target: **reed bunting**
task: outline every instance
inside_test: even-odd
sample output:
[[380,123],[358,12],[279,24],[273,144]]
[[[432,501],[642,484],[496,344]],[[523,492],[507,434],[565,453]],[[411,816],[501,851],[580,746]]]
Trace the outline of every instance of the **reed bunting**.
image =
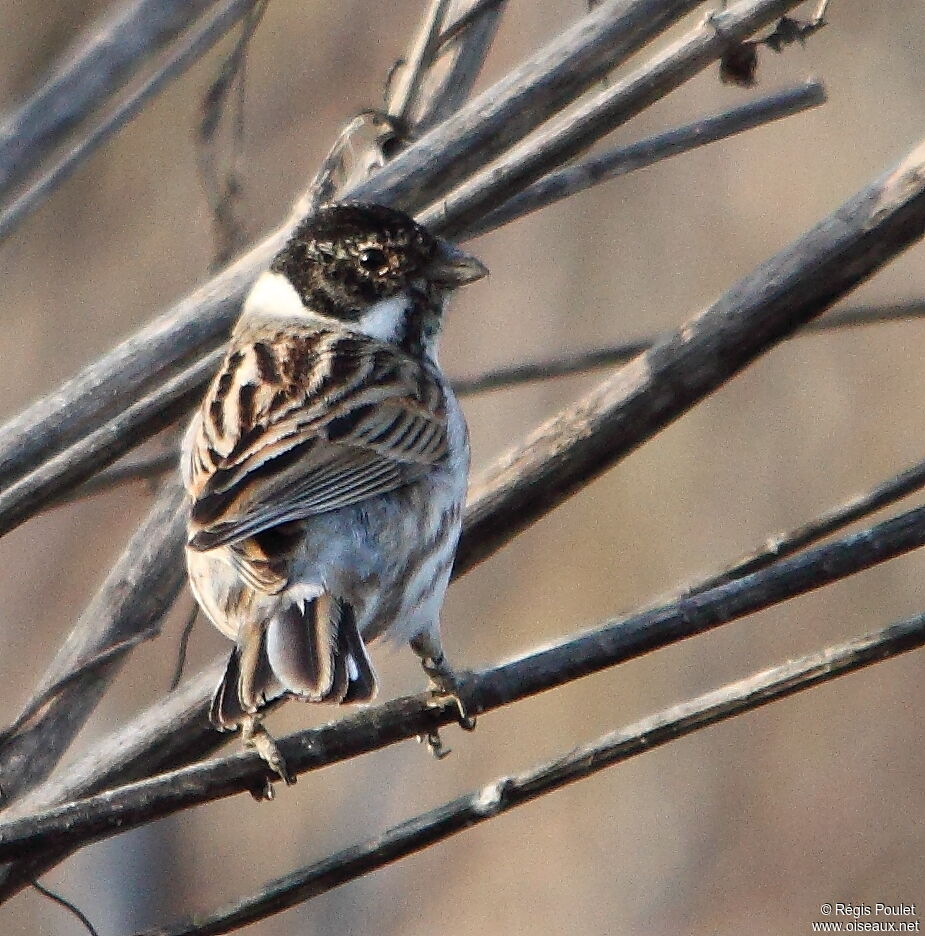
[[285,764],[258,719],[261,708],[284,695],[311,702],[348,703],[371,700],[378,686],[366,645],[381,636],[410,643],[436,687],[453,695],[456,682],[440,645],[439,618],[458,540],[467,483],[469,451],[465,419],[436,359],[446,293],[488,273],[479,261],[423,229],[405,214],[375,204],[330,204],[304,220],[250,291],[226,356],[186,434],[182,449],[183,476],[192,502],[187,549],[189,578],[195,597],[216,628],[236,642],[211,706],[211,722],[222,731],[238,728],[278,774],[291,783]]

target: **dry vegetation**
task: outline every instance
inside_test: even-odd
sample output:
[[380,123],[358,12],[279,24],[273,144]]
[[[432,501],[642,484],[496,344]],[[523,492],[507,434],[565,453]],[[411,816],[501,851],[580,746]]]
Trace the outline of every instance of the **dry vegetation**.
[[[918,253],[883,270],[925,233],[925,170],[915,66],[925,48],[925,16],[911,6],[879,17],[862,1],[741,0],[718,12],[695,0],[611,0],[593,4],[452,0],[392,3],[373,23],[368,4],[133,0],[101,29],[77,3],[36,18],[6,11],[4,98],[22,103],[0,127],[0,227],[8,422],[0,430],[0,518],[9,727],[0,738],[0,893],[5,933],[74,932],[81,924],[27,887],[35,877],[69,896],[102,933],[132,933],[231,900],[224,910],[144,932],[204,935],[256,920],[254,933],[714,932],[805,933],[824,901],[913,903],[922,899],[921,768],[916,657],[881,663],[925,643],[918,586],[925,506],[870,517],[925,486],[921,452]],[[411,654],[378,653],[389,701],[323,725],[330,713],[283,705],[273,722],[290,767],[306,775],[269,805],[239,795],[262,785],[263,763],[244,753],[204,760],[226,741],[205,723],[220,640],[201,626],[191,633],[186,678],[169,691],[189,602],[180,558],[185,511],[174,470],[175,430],[214,368],[242,296],[299,211],[333,193],[398,204],[449,237],[477,242],[494,275],[453,309],[444,357],[466,395],[477,466],[444,629],[453,655],[474,667],[467,690],[483,717],[473,737],[445,729],[455,755],[437,764],[403,740],[453,721],[452,707],[427,705]],[[371,168],[362,145],[331,147],[359,103],[380,105],[383,78],[401,53],[383,103],[397,130]],[[61,57],[65,37],[86,35],[75,56]]]

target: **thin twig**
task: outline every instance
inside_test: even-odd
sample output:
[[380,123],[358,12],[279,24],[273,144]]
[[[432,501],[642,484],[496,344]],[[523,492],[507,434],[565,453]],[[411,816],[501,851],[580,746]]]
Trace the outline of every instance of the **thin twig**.
[[253,5],[254,0],[224,0],[217,4],[212,0],[215,11],[207,15],[176,42],[154,72],[137,87],[130,90],[99,122],[63,152],[41,176],[20,194],[0,202],[0,243],[9,236],[20,222],[35,209],[94,152],[111,136],[131,120],[173,79],[182,74],[219,40]]
[[794,554],[859,520],[925,487],[925,460],[914,465],[847,502],[788,532],[769,538],[761,547],[747,554],[717,574],[697,584],[696,591],[703,591],[767,567],[783,558]]
[[404,64],[390,83],[387,104],[387,110],[400,126],[407,126],[412,108],[426,73],[432,64],[434,56],[438,49],[440,32],[445,21],[450,0],[431,0],[429,10],[425,17],[423,28],[418,31],[412,48]]
[[76,917],[90,935],[91,936],[99,936],[98,932],[91,923],[84,913],[72,902],[46,887],[37,880],[33,880],[31,884],[34,889],[43,896],[63,907]]
[[82,122],[130,79],[145,62],[171,42],[214,4],[216,0],[134,0],[118,7],[103,20],[92,24],[83,34],[79,44],[44,83],[17,110],[5,117],[0,125],[0,195],[21,180],[59,144],[71,130]]
[[177,468],[179,456],[176,451],[169,450],[145,457],[138,457],[124,463],[117,463],[99,472],[77,487],[69,490],[47,504],[46,509],[60,506],[112,491],[120,487],[140,482],[158,479]]
[[467,236],[478,236],[599,184],[649,166],[664,159],[690,152],[706,145],[821,105],[827,100],[824,87],[819,81],[809,81],[626,146],[595,155],[568,167],[547,175],[523,190],[498,208],[486,214],[478,224],[467,229]]
[[9,727],[0,731],[0,745],[6,744],[10,737],[25,730],[27,726],[46,706],[74,684],[93,674],[103,666],[145,641],[155,638],[161,633],[159,623],[147,630],[136,633],[116,642],[93,655],[90,659],[76,664],[57,681],[32,697],[26,707]]
[[[387,104],[388,112],[373,110],[361,112],[347,124],[320,167],[307,193],[295,202],[292,222],[316,210],[320,204],[332,200],[338,191],[349,191],[361,184],[411,141],[412,131],[417,135],[456,112],[468,96],[489,49],[506,0],[499,0],[495,10],[484,12],[475,25],[447,47],[428,52],[429,62],[420,62],[414,71],[418,76],[414,81],[417,87],[408,108],[399,109],[395,103]],[[421,25],[416,45],[428,46],[431,26],[440,11],[434,6]],[[402,58],[391,70],[386,92],[387,102],[406,93],[395,87],[396,72],[406,64]],[[468,3],[464,0],[459,5],[465,8]]]
[[440,36],[438,49],[435,58],[423,79],[420,92],[408,118],[409,123],[419,135],[452,116],[463,107],[482,68],[506,7],[507,0],[456,0],[451,11],[457,18],[452,26]]
[[490,12],[494,12],[507,1],[505,0],[476,0],[466,12],[461,14],[447,27],[441,33],[438,40],[438,46],[441,48]]
[[743,0],[722,14],[721,30],[717,29],[712,19],[707,20],[624,78],[600,90],[576,108],[548,121],[536,133],[510,149],[478,175],[469,178],[448,195],[441,191],[429,208],[421,214],[421,222],[451,238],[467,237],[471,229],[480,229],[485,215],[572,158],[579,155],[596,142],[681,85],[720,57],[731,42],[744,38],[798,4],[797,0]]
[[[533,362],[527,362],[491,369],[470,377],[454,378],[452,384],[458,396],[471,395],[519,386],[525,383],[580,374],[593,370],[626,362],[670,337],[670,332],[641,338],[611,346],[581,351]],[[911,300],[903,303],[853,307],[834,310],[805,325],[789,337],[798,338],[843,329],[925,318],[925,302]]]
[[177,659],[174,672],[170,683],[169,690],[174,692],[180,684],[185,666],[189,641],[198,616],[199,604],[194,600],[193,605],[184,625],[178,646]]
[[212,912],[143,932],[137,936],[218,936],[285,910],[435,844],[548,793],[692,733],[925,645],[925,614],[752,675],[656,713],[528,771],[498,779],[480,789],[406,821],[381,834],[265,884],[257,893]]
[[[182,547],[186,513],[183,494],[177,481],[168,481],[146,518],[65,641],[24,709],[30,716],[23,728],[0,741],[0,768],[5,806],[50,773],[126,658],[136,636],[155,630],[181,588],[184,578]],[[120,650],[113,656],[106,657],[114,647]],[[106,662],[97,662],[102,654]]]
[[[208,87],[203,97],[201,116],[198,129],[199,142],[205,144],[213,140],[218,130],[227,106],[229,95],[235,85],[243,79],[248,47],[266,11],[268,0],[253,0],[244,18],[241,31],[234,45],[219,67],[218,74]],[[240,120],[240,115],[236,115],[235,121]]]
[[[241,165],[244,143],[244,113],[248,50],[267,8],[269,0],[255,0],[243,19],[240,34],[231,51],[220,66],[219,73],[205,92],[198,132],[200,175],[212,213],[215,245],[210,271],[215,272],[225,266],[244,244],[246,233],[238,212],[243,186]],[[218,145],[216,138],[232,90],[236,90],[230,142],[231,153],[225,173],[221,172],[217,153]]]
[[[925,507],[920,507],[849,536],[784,560],[771,567],[701,593],[686,594],[665,605],[609,621],[594,630],[575,636],[499,666],[465,676],[459,691],[470,713],[477,716],[703,633],[844,578],[925,545]],[[261,787],[267,780],[267,766],[256,753],[248,752],[211,760],[0,824],[0,862],[41,855],[42,850],[79,847],[202,803]],[[296,775],[370,752],[405,739],[431,732],[458,719],[457,703],[425,694],[397,700],[319,728],[292,734],[277,741],[291,773]]]
[[98,468],[110,465],[130,449],[154,436],[189,411],[200,399],[202,386],[218,367],[224,352],[219,348],[172,378],[159,390],[138,400],[102,427],[42,464],[33,472],[0,492],[0,535],[16,527],[43,509],[48,502],[64,495],[76,486],[88,480]]

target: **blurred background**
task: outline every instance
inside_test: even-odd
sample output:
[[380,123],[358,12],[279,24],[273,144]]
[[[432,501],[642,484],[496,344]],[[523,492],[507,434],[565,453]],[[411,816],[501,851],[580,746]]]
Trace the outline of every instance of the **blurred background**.
[[[921,657],[912,654],[663,747],[247,930],[257,934],[591,934],[806,934],[824,901],[925,903],[925,804]],[[674,328],[908,151],[925,130],[925,12],[920,5],[833,0],[828,26],[805,47],[763,54],[757,92],[722,86],[713,67],[607,141],[628,142],[814,74],[825,79],[831,100],[824,107],[617,180],[471,244],[493,275],[462,294],[449,316],[442,361],[453,376]],[[451,588],[444,616],[445,643],[454,661],[478,668],[649,602],[925,456],[925,383],[920,350],[925,324],[903,323],[802,338],[785,344]],[[487,717],[473,735],[445,732],[454,755],[438,764],[412,742],[308,776],[267,805],[241,795],[85,849],[43,879],[81,906],[104,935],[121,934],[251,892],[263,883],[456,795],[728,680],[922,610],[925,557],[917,553],[807,597]],[[214,245],[193,132],[203,95],[231,39],[160,96],[0,247],[1,416],[11,416],[198,284],[208,269]],[[349,115],[381,102],[384,77],[425,10],[424,1],[273,0],[250,50],[242,215],[252,238],[279,224]],[[7,722],[16,713],[151,500],[141,484],[42,515],[0,541],[0,684]],[[107,3],[53,0],[0,7],[0,108],[16,104]],[[476,472],[531,428],[593,386],[600,373],[467,399]],[[78,750],[166,691],[190,598],[185,592],[163,637],[139,648],[77,743]],[[511,0],[478,88],[483,88],[585,11],[582,0]],[[29,889],[0,910],[0,930],[11,936],[79,933],[76,921]],[[919,299],[925,292],[921,246],[855,293],[857,301]],[[386,697],[421,690],[424,679],[411,652],[374,651]],[[269,724],[279,734],[331,718],[330,711],[290,703]],[[224,650],[224,639],[200,621],[192,637],[190,670]]]

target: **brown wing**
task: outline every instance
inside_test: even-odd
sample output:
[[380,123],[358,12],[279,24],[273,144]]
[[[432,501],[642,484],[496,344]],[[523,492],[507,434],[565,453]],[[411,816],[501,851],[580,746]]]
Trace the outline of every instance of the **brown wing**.
[[187,440],[186,479],[193,501],[190,546],[200,550],[233,543],[284,523],[344,507],[410,483],[446,456],[446,396],[434,372],[389,345],[356,335],[314,331],[298,337],[278,334],[233,347],[212,383]]

